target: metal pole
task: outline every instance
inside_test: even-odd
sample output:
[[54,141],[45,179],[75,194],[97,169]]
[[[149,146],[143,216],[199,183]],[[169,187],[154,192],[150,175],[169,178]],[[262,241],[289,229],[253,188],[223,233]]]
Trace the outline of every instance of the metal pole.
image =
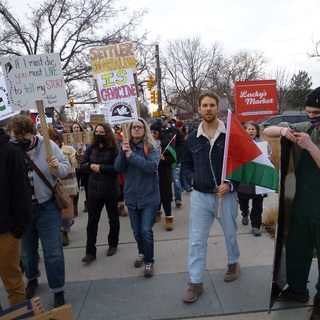
[[159,51],[159,45],[155,45],[156,53],[156,78],[157,82],[158,100],[158,110],[159,112],[162,111],[162,104],[161,87],[161,70],[160,66]]

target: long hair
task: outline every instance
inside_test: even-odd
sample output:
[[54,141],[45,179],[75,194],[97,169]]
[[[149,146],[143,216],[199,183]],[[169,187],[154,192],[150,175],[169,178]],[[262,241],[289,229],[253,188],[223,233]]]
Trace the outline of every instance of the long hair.
[[251,125],[255,127],[257,132],[256,137],[259,138],[260,138],[260,128],[258,124],[256,122],[252,121],[248,121],[244,124],[244,128],[247,129],[248,126]]
[[94,145],[99,146],[99,144],[96,140],[95,136],[95,132],[98,126],[102,126],[104,128],[106,139],[103,144],[103,148],[104,147],[114,148],[118,146],[118,141],[116,137],[109,124],[107,123],[98,123],[95,127],[94,133],[91,141],[91,145]]
[[[138,122],[139,121],[143,124],[144,128],[144,132],[143,141],[147,146],[148,148],[152,148],[157,149],[157,144],[152,135],[149,127],[146,121],[142,118],[138,118]],[[128,127],[127,130],[129,140],[132,140],[131,127],[132,129],[133,122],[131,122]]]
[[75,121],[75,122],[72,123],[70,127],[70,132],[73,133],[74,132],[73,129],[73,125],[75,125],[75,124],[79,126],[80,128],[80,132],[83,132],[84,130],[81,124],[80,123]]

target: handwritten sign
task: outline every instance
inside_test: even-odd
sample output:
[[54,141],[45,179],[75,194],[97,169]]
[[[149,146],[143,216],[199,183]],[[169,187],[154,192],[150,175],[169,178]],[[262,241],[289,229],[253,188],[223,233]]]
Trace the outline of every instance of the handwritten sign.
[[14,112],[11,107],[10,104],[9,95],[6,86],[4,77],[0,77],[0,121],[13,116],[19,113],[20,112]]
[[28,110],[33,108],[36,100],[42,100],[45,108],[50,107],[57,107],[68,103],[66,91],[62,71],[60,58],[58,53],[49,53],[47,54],[4,57],[0,59],[9,95],[9,99],[13,111]]
[[105,123],[105,116],[102,114],[91,114],[90,117],[90,123],[92,124]]
[[97,74],[102,73],[113,70],[127,69],[132,68],[135,74],[137,72],[136,67],[136,59],[134,53],[134,47],[132,42],[123,42],[125,43],[114,44],[106,46],[95,48],[90,49],[89,53],[89,57],[91,62],[92,70],[95,79]]
[[79,143],[87,144],[91,144],[92,136],[92,132],[88,132],[82,131],[83,132],[71,133],[66,133],[62,134],[63,142],[66,145],[73,145]]

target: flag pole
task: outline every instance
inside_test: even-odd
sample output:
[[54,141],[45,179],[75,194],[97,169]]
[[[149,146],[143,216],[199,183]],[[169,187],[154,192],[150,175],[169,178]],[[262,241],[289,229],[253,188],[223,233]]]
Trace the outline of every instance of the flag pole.
[[[227,125],[226,134],[225,143],[223,160],[223,164],[221,178],[221,184],[225,182],[224,181],[226,177],[226,172],[227,158],[229,143],[230,128],[231,116],[231,110],[229,109],[228,108]],[[219,199],[218,210],[218,216],[219,218],[221,214],[222,202],[222,197],[223,199],[222,195]]]
[[161,154],[161,156],[163,156],[165,151],[166,151],[169,146],[173,140],[176,136],[176,134],[175,134],[170,141],[169,141],[167,145]]

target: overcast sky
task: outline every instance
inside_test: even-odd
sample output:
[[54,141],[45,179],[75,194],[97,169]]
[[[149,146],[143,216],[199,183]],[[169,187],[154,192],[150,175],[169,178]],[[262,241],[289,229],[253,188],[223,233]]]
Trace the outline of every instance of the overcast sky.
[[[141,27],[149,32],[151,39],[159,38],[160,53],[167,40],[190,37],[194,35],[200,36],[203,43],[211,44],[219,42],[225,50],[226,54],[230,55],[240,50],[258,50],[263,52],[265,57],[270,61],[271,68],[286,67],[289,73],[304,69],[312,78],[314,88],[320,85],[320,62],[315,59],[309,59],[308,54],[314,49],[313,41],[320,40],[319,18],[320,0],[223,0],[219,1],[207,0],[117,0],[116,3],[128,6],[130,10],[137,10],[145,7],[148,11]],[[25,0],[9,0],[10,6],[21,12],[18,8],[23,8],[23,4],[30,2]]]

